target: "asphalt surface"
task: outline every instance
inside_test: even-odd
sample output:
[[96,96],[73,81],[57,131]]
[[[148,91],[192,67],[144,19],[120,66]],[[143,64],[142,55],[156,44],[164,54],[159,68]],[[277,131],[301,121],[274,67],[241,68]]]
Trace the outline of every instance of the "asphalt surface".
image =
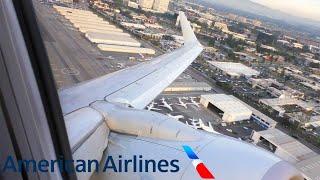
[[128,59],[133,56],[138,57],[138,55],[119,53],[101,52],[97,47],[86,39],[83,34],[73,27],[71,23],[61,15],[58,13],[49,5],[34,3],[37,17],[40,28],[41,34],[45,44],[57,87],[60,88],[73,85],[77,83],[81,82],[105,75],[123,68],[137,64],[137,61],[129,61]]
[[[190,93],[184,92],[186,93],[168,94],[162,94],[157,97],[154,101],[155,104],[154,107],[161,110],[153,110],[155,111],[163,114],[175,116],[182,116],[184,117],[178,120],[186,124],[186,120],[189,124],[191,121],[191,119],[201,119],[205,124],[209,122],[213,125],[221,123],[221,119],[218,115],[213,112],[212,112],[199,103],[200,99],[200,96],[196,96],[194,93]],[[164,98],[167,103],[171,105],[173,111],[165,107],[163,107],[162,98]],[[191,98],[195,98],[194,99],[198,104],[199,102],[198,106],[197,106],[193,104],[192,105]],[[179,99],[179,97],[182,102],[186,104],[186,107],[180,105]]]

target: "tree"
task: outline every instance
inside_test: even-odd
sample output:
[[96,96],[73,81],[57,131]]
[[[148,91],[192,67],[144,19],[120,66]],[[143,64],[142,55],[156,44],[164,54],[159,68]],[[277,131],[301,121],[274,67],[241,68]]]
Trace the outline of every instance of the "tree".
[[304,45],[302,51],[305,52],[309,52],[309,49],[307,45]]
[[119,7],[123,6],[123,0],[114,0],[115,7]]
[[211,38],[208,43],[208,46],[213,47],[214,47],[215,43],[215,39]]

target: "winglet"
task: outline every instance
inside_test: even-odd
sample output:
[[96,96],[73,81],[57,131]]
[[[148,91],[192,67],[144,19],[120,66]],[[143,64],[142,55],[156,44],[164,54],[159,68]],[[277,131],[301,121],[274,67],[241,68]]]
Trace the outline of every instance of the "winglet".
[[185,12],[179,11],[179,15],[177,19],[177,23],[181,22],[180,23],[180,24],[182,31],[185,43],[186,44],[197,43],[195,42],[199,43],[195,35],[190,23],[187,19],[184,13]]

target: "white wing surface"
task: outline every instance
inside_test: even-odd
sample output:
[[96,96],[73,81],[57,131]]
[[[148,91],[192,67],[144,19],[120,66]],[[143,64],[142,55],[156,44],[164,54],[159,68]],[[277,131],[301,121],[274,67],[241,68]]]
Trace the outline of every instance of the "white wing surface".
[[168,86],[196,59],[203,49],[194,34],[189,22],[183,12],[179,12],[179,18],[184,40],[184,45],[180,48],[170,53],[162,55],[150,61],[113,73],[94,79],[60,91],[59,95],[62,107],[63,113],[67,114],[80,108],[88,106],[91,103],[100,100],[104,100],[111,102],[125,103],[135,108],[142,109],[148,104]]

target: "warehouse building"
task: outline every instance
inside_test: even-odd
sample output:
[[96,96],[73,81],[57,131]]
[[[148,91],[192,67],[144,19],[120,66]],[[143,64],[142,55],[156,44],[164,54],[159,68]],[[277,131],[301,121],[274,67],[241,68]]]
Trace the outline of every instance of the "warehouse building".
[[81,24],[91,26],[99,26],[101,25],[102,27],[117,28],[113,25],[111,25],[107,22],[106,21],[94,20],[89,19],[85,20],[78,18],[69,18],[69,19],[72,23],[77,25]]
[[105,21],[100,17],[93,13],[89,11],[82,10],[63,7],[58,6],[54,6],[54,8],[68,19],[72,23],[74,27],[78,28],[80,32],[84,33],[86,38],[93,43],[96,43],[99,49],[103,51],[119,52],[126,53],[136,53],[154,55],[155,53],[154,49],[145,48],[141,47],[141,43],[131,37],[129,33],[124,33],[122,29],[118,28],[114,25],[109,24],[109,22]]
[[312,158],[307,159],[300,162],[296,163],[296,167],[301,171],[304,176],[305,179],[308,180],[315,180],[320,179],[320,174],[319,176],[320,168],[320,156],[318,155]]
[[98,48],[104,51],[120,52],[125,53],[139,53],[143,54],[154,55],[155,53],[155,51],[153,49],[137,47],[123,46],[114,45],[102,44],[98,44]]
[[81,17],[82,18],[76,17],[78,18],[72,18],[68,17],[68,19],[74,24],[81,25],[94,26],[98,26],[98,28],[101,24],[102,27],[109,27],[116,28],[115,26],[110,24],[106,21],[99,20],[93,19],[85,19]]
[[62,15],[68,19],[77,19],[81,18],[85,21],[93,20],[102,21],[103,21],[103,18],[102,18],[95,14],[91,13],[85,13],[70,11],[59,11],[61,15]]
[[85,34],[85,37],[89,39],[92,42],[99,44],[99,43],[103,44],[116,45],[128,46],[139,47],[141,46],[141,43],[134,39],[126,36],[110,34],[93,32],[89,32]]
[[116,29],[104,28],[98,28],[100,29],[94,28],[93,28],[82,27],[78,28],[80,32],[81,32],[85,34],[89,32],[103,33],[113,35],[120,35],[130,37],[130,35],[126,33],[122,33],[124,32],[120,29]]
[[286,110],[284,107],[288,105],[294,105],[299,107],[305,111],[309,112],[313,110],[315,105],[311,103],[304,101],[301,100],[296,98],[292,98],[291,96],[284,94],[277,98],[261,99],[260,98],[259,103],[260,103],[271,108],[276,112],[277,112],[279,116],[283,116],[286,112]]
[[125,27],[137,29],[142,30],[146,29],[146,27],[144,25],[135,23],[121,22],[120,24]]
[[246,107],[252,111],[252,113],[251,120],[252,120],[260,126],[265,129],[274,128],[276,127],[277,123],[276,121],[259,111],[248,104],[242,101],[241,101]]
[[242,76],[247,77],[245,78],[255,77],[259,75],[260,73],[257,71],[240,63],[226,62],[211,61],[209,62],[211,66],[211,67],[222,72],[223,72],[223,74],[227,75],[233,78],[238,78]]
[[281,158],[291,163],[297,167],[303,174],[305,179],[310,180],[320,179],[320,174],[319,176],[320,168],[320,155],[313,151],[309,148],[298,141],[294,138],[290,136],[275,128],[274,129],[270,129],[263,131],[256,132],[256,131],[253,132],[251,137],[256,145],[257,145],[272,152]]
[[67,7],[54,5],[53,8],[59,11],[64,12],[71,12],[69,13],[76,12],[82,13],[93,14],[89,11],[87,11],[79,9],[75,9]]
[[139,3],[140,7],[146,10],[151,10],[151,9],[157,12],[159,12],[163,13],[169,10],[168,9],[168,8],[170,0],[140,0]]
[[211,90],[211,86],[204,82],[196,82],[193,81],[189,82],[174,82],[168,87],[163,91],[166,92],[182,92],[199,91],[209,91]]
[[124,32],[120,29],[118,29],[114,26],[110,25],[100,25],[102,26],[98,25],[87,24],[81,23],[73,23],[74,27],[81,29],[82,28],[93,29],[102,30],[109,31],[120,32]]
[[236,98],[231,95],[219,94],[209,94],[207,95],[201,95],[200,103],[204,106],[211,110],[216,112],[221,116],[223,121],[226,122],[233,122],[245,120],[250,120],[252,113],[252,111]]
[[115,27],[108,26],[110,27],[106,26],[96,26],[82,25],[78,25],[80,24],[74,26],[80,30],[78,31],[83,31],[87,30],[87,34],[89,32],[100,32],[110,34],[112,32],[123,33],[123,30],[114,28]]
[[294,138],[284,133],[278,129],[274,128],[275,129],[269,129],[264,131],[260,131],[258,132],[254,131],[251,138],[254,140],[254,143],[272,152],[288,162],[295,163],[311,158],[317,155],[317,153],[316,153],[298,141]]

